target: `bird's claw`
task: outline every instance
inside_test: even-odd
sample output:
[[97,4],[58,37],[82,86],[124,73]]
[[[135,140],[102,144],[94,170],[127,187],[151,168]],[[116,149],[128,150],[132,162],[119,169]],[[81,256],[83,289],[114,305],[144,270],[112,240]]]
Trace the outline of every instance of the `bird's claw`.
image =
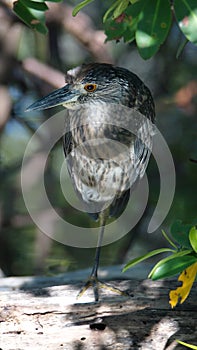
[[97,277],[93,276],[90,276],[89,278],[83,287],[82,287],[77,296],[77,300],[78,299],[86,292],[88,288],[92,287],[94,292],[95,301],[97,302],[99,299],[99,295],[98,291],[100,282]]
[[127,293],[105,283],[98,280],[98,278],[94,276],[90,276],[90,277],[82,288],[79,292],[77,296],[77,300],[78,299],[86,292],[88,288],[92,287],[94,292],[95,302],[98,302],[99,298],[99,288],[102,289],[100,288],[106,289],[123,296],[128,296],[128,294]]

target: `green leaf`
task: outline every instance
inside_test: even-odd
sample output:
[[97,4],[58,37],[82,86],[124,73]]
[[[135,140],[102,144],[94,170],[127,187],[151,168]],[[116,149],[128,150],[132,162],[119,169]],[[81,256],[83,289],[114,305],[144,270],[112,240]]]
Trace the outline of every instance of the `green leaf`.
[[75,16],[76,16],[81,9],[90,3],[94,1],[95,0],[85,0],[81,2],[76,6],[75,7],[73,10],[72,15]]
[[133,27],[129,27],[129,25],[126,30],[125,30],[123,34],[124,42],[128,42],[126,43],[130,42],[131,43],[135,38],[135,29]]
[[120,1],[121,0],[118,0],[114,2],[111,6],[106,12],[103,17],[103,22],[105,23],[111,12],[115,11],[114,10],[118,5]]
[[150,252],[146,254],[132,260],[125,265],[122,271],[124,272],[128,269],[145,260],[158,254],[166,252],[173,252],[175,251],[169,248],[160,248],[162,249],[157,249]]
[[197,45],[197,5],[196,0],[175,0],[174,3],[174,10],[177,21],[181,31],[182,31],[186,38],[194,44]]
[[34,10],[32,10],[27,7],[19,0],[14,3],[14,7],[13,8],[14,11],[17,15],[25,24],[43,34],[47,34],[48,31],[46,26],[45,25],[44,20],[44,16],[41,11],[39,17],[33,14],[34,12]]
[[152,57],[158,50],[160,46],[166,38],[169,31],[172,19],[171,9],[170,6],[170,2],[166,0],[147,0],[145,5],[142,11],[142,16],[138,24],[136,35],[136,41],[140,55],[145,59]]
[[139,22],[143,7],[144,7],[145,1],[143,0],[139,0],[139,1],[131,6],[128,6],[126,10],[125,9],[125,13],[128,19],[127,22],[127,28],[123,34],[124,40],[126,42],[130,42],[135,39],[135,33],[137,29],[138,22]]
[[165,263],[171,260],[172,260],[177,257],[182,257],[182,256],[190,254],[193,251],[191,250],[183,250],[185,251],[175,252],[171,255],[159,261],[153,268],[150,273],[149,272],[148,278],[152,278],[152,276],[157,268],[158,268]]
[[183,224],[181,220],[176,220],[171,226],[171,234],[174,239],[183,247],[190,249],[192,248],[190,243],[189,236],[189,232],[193,225],[191,224]]
[[109,19],[104,23],[104,27],[105,33],[107,37],[107,41],[110,40],[116,40],[120,39],[123,35],[126,29],[126,23],[124,22],[116,22],[116,20],[110,19]]
[[124,12],[127,7],[129,3],[129,0],[124,0],[126,1],[120,1],[119,5],[117,6],[113,13],[113,17],[114,19],[118,17]]
[[182,252],[176,253],[167,258],[162,260],[157,264],[155,266],[149,275],[149,276],[152,280],[156,280],[165,278],[173,276],[183,271],[188,267],[193,264],[197,261],[197,257],[188,254],[186,250],[184,255],[180,255],[179,253],[184,253]]
[[34,9],[39,11],[43,11],[43,12],[47,10],[48,8],[48,7],[45,3],[44,1],[40,2],[39,1],[25,0],[20,0],[26,7]]
[[139,0],[136,4],[128,6],[122,15],[115,19],[112,18],[112,17],[104,22],[104,26],[106,37],[107,35],[107,40],[119,39],[123,37],[125,42],[130,42],[135,39],[135,33],[139,19],[140,14],[144,3],[144,0]]
[[192,247],[197,254],[197,230],[195,226],[191,228],[189,234],[189,239]]
[[143,9],[146,3],[146,0],[137,0],[139,1],[132,5],[129,5],[125,11],[125,14],[130,17],[131,22],[132,20],[132,19],[137,17],[138,16],[139,16]]

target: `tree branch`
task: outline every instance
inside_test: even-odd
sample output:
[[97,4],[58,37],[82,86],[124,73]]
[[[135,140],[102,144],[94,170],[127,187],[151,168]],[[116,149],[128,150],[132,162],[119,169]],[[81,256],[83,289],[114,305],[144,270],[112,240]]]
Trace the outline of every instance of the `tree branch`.
[[72,16],[72,12],[73,8],[63,3],[48,3],[49,10],[46,14],[46,18],[48,22],[51,21],[61,23],[66,32],[70,33],[73,36],[90,52],[94,59],[100,62],[113,63],[113,59],[108,50],[109,44],[105,44],[106,37],[103,31],[99,30],[95,30],[93,23],[89,16],[82,12],[82,11],[75,17]]

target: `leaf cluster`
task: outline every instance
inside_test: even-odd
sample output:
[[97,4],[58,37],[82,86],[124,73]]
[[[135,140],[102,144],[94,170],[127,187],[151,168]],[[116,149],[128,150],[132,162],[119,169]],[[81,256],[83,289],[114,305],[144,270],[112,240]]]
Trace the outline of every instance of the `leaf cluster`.
[[[172,1],[168,0],[114,0],[104,15],[103,20],[104,29],[108,40],[118,40],[123,39],[125,43],[129,43],[135,40],[137,47],[142,58],[148,59],[154,55],[159,49],[166,39],[172,24],[174,16],[179,28],[185,37],[184,43],[181,43],[178,52],[180,52],[188,40],[197,46],[197,11],[196,0],[176,0]],[[47,28],[45,24],[45,17],[44,13],[48,8],[44,0],[19,0],[14,3],[14,11],[27,25],[43,34],[47,34]],[[81,2],[73,9],[73,16],[76,16],[79,11],[87,5],[95,0],[86,0]],[[53,2],[60,2],[63,0],[47,0]]]
[[[184,35],[187,41],[197,44],[197,11],[196,0],[176,0],[172,1],[166,0],[115,0],[105,14],[103,18],[105,32],[108,40],[119,40],[123,38],[124,42],[131,42],[135,40],[140,54],[142,58],[147,59],[151,57],[156,53],[167,38],[172,23],[173,17],[175,17],[179,28]],[[73,10],[73,15],[75,15],[86,5],[94,0],[87,0],[82,2]],[[183,45],[181,43],[181,50]]]
[[197,262],[197,231],[196,227],[192,224],[183,224],[179,219],[172,224],[170,232],[173,239],[173,241],[163,230],[162,233],[172,248],[163,248],[152,251],[144,255],[132,260],[125,265],[123,272],[141,262],[149,258],[161,253],[170,252],[171,254],[167,257],[159,261],[153,268],[149,274],[149,279],[156,280],[165,278],[173,276],[183,271],[190,266]]

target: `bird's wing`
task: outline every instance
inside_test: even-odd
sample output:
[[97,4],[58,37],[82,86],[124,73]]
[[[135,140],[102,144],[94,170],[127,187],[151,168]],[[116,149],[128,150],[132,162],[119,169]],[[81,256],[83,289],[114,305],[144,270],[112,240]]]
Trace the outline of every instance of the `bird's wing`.
[[63,139],[63,147],[65,155],[66,158],[72,150],[74,146],[74,142],[71,131],[68,131],[68,132],[64,134]]
[[150,151],[148,147],[146,147],[144,143],[138,138],[137,137],[134,145],[136,162],[135,165],[137,172],[140,178],[143,177],[144,174],[146,170],[149,160],[151,151]]
[[135,164],[136,170],[139,177],[140,178],[142,178],[146,170],[148,164],[152,149],[153,139],[153,134],[151,128],[150,130],[151,126],[149,123],[145,123],[139,128],[138,133],[136,139],[134,143]]

